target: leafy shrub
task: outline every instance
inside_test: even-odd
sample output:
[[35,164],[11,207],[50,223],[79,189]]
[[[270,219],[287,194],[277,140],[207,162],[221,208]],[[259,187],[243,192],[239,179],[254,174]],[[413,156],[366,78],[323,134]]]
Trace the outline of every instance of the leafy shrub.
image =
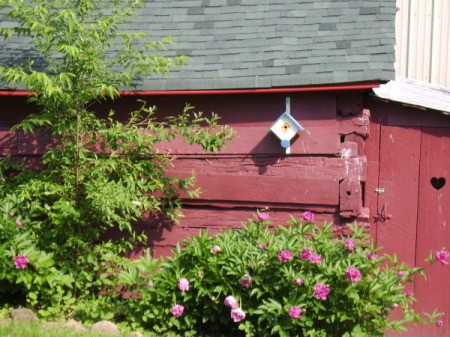
[[[149,256],[144,257],[122,274],[122,280],[128,290],[137,295],[130,300],[131,314],[135,324],[159,331],[174,331],[186,335],[210,334],[219,333],[226,335],[267,336],[277,334],[281,336],[384,336],[383,329],[402,330],[405,323],[427,320],[414,312],[410,307],[414,299],[410,293],[406,293],[404,286],[416,274],[421,274],[422,270],[418,268],[409,268],[399,262],[395,256],[377,256],[377,251],[362,227],[355,224],[350,225],[351,236],[345,237],[335,237],[332,224],[325,224],[321,227],[309,221],[290,220],[288,225],[270,228],[266,213],[259,213],[245,224],[242,230],[228,230],[209,238],[207,231],[185,241],[185,249],[178,245],[173,257],[160,264]],[[397,307],[403,308],[403,317],[396,321],[389,321],[390,313]],[[312,220],[312,213],[306,212],[305,218]],[[436,313],[428,318],[434,320],[438,317]]]
[[[52,253],[48,253],[38,248],[36,245],[37,240],[34,232],[26,230],[28,224],[24,218],[16,214],[10,203],[4,203],[0,208],[0,231],[1,235],[0,246],[0,298],[3,305],[9,304],[14,305],[25,305],[27,298],[30,305],[35,305],[40,301],[56,304],[70,302],[66,295],[67,288],[70,288],[73,280],[70,276],[66,275],[55,267],[54,257]],[[29,204],[27,208],[32,209],[33,205]]]

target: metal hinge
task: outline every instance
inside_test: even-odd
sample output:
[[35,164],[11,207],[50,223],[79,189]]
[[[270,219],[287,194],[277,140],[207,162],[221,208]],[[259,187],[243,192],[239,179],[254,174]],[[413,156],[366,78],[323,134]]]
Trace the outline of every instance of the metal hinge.
[[385,202],[381,210],[377,215],[375,218],[376,221],[381,222],[385,222],[389,221],[392,217],[392,215],[388,213],[387,212],[387,205]]

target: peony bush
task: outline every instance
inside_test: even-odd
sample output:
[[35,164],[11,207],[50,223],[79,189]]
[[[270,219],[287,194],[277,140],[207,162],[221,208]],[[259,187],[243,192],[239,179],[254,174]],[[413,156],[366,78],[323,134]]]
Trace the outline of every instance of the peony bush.
[[[120,275],[124,289],[133,295],[128,303],[133,325],[164,333],[173,332],[182,335],[267,336],[271,335],[290,336],[348,337],[353,336],[384,336],[385,329],[402,330],[407,322],[433,322],[439,326],[438,312],[424,317],[412,311],[411,304],[414,300],[413,294],[405,291],[405,283],[411,281],[414,275],[423,273],[421,268],[410,268],[399,262],[395,256],[377,256],[378,251],[363,228],[355,224],[349,225],[351,235],[344,237],[335,237],[333,224],[315,225],[312,212],[304,212],[301,219],[292,218],[287,225],[273,227],[266,212],[258,212],[253,219],[248,220],[240,231],[231,229],[212,237],[206,231],[187,240],[184,246],[178,245],[173,257],[160,263],[148,255],[137,261]],[[440,250],[430,255],[429,262],[447,263],[448,251]],[[403,316],[397,320],[390,320],[390,314],[397,306],[402,309]]]

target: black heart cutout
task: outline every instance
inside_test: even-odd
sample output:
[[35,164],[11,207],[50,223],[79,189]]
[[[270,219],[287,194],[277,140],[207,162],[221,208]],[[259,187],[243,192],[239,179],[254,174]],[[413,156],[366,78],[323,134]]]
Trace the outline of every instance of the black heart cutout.
[[446,179],[442,177],[440,178],[432,177],[430,183],[431,181],[431,185],[437,190],[438,190],[444,187],[446,183]]

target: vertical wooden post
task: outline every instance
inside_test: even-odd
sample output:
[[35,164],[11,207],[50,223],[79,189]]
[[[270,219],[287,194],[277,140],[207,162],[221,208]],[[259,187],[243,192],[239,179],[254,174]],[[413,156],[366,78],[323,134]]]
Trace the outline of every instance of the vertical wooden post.
[[[286,114],[290,115],[290,97],[286,97]],[[289,140],[289,144],[287,148],[286,149],[286,154],[290,154],[291,153],[290,142]]]

